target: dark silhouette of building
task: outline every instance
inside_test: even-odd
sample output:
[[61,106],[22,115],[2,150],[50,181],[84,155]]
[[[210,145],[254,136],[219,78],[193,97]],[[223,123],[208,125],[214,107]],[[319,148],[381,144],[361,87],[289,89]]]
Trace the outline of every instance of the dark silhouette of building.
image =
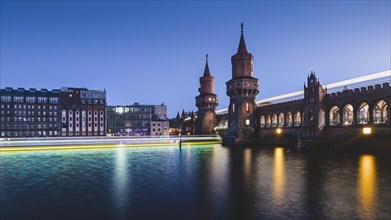
[[208,135],[215,134],[214,129],[216,125],[216,114],[215,110],[218,105],[218,98],[216,94],[214,94],[214,77],[210,73],[208,62],[208,55],[206,55],[206,63],[204,73],[202,77],[200,77],[200,86],[199,90],[200,94],[196,98],[196,106],[198,107],[197,118],[197,123],[196,134],[201,135]]

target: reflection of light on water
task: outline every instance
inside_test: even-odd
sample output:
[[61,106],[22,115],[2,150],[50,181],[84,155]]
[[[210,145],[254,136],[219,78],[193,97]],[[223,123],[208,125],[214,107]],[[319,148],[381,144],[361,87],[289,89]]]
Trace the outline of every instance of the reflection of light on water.
[[359,178],[358,182],[359,186],[359,199],[361,203],[362,209],[363,211],[367,212],[372,210],[374,201],[375,200],[376,186],[376,168],[375,159],[373,156],[369,155],[363,155],[360,157],[359,164]]
[[114,202],[117,210],[119,210],[121,214],[124,211],[126,203],[128,191],[128,176],[127,167],[126,148],[121,146],[117,148],[116,153],[115,167],[114,176]]
[[[229,196],[228,187],[230,181],[229,178],[230,177],[229,170],[229,151],[225,148],[220,147],[222,146],[214,145],[212,152],[212,157],[210,163],[210,169],[208,169],[208,186],[207,188],[209,193],[205,194],[210,198],[208,201],[211,201],[209,205],[215,210],[217,210],[224,206],[229,200]],[[219,202],[215,202],[217,198]]]
[[245,149],[244,152],[244,179],[245,183],[246,183],[250,182],[251,168],[252,153],[251,149]]
[[279,147],[280,148],[275,148],[274,153],[274,176],[273,181],[274,179],[273,185],[273,189],[274,195],[276,200],[280,201],[283,193],[284,192],[285,182],[284,160],[284,149]]

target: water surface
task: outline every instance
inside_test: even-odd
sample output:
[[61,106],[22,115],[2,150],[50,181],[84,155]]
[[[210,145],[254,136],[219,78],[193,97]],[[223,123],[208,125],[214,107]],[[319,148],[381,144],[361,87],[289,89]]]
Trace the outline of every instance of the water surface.
[[294,152],[281,147],[261,149],[251,148],[230,149],[217,145],[202,145],[200,146],[183,146],[181,150],[176,147],[145,147],[129,148],[121,147],[101,150],[33,151],[29,152],[1,153],[0,182],[0,219],[6,219],[390,219],[391,195],[391,168],[389,151],[380,153],[362,151],[320,152]]

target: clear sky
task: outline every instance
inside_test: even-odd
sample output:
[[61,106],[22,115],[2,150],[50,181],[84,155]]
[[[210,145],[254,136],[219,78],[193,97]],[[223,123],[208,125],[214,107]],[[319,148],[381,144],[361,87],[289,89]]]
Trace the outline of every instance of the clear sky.
[[219,109],[226,107],[229,102],[226,92],[225,82],[231,78],[231,56],[236,53],[240,37],[240,23],[244,21],[244,33],[248,50],[254,55],[254,76],[260,80],[260,99],[295,91],[301,90],[308,74],[312,69],[324,84],[390,69],[390,27],[390,1],[265,1],[261,2],[245,1],[148,1],[5,1],[1,0],[1,88],[8,87],[40,88],[81,87],[92,89],[106,89],[108,105],[128,105],[137,102],[144,104],[159,104],[163,102],[168,106],[169,116],[173,118],[178,110],[196,110],[194,97],[198,95],[199,78],[203,73],[205,62],[205,54],[209,53],[209,67],[215,79],[215,92],[220,98]]

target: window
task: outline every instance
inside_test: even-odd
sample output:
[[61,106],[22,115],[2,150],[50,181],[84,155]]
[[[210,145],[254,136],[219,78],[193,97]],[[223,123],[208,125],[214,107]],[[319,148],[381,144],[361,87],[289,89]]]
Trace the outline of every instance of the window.
[[29,103],[35,103],[36,101],[36,97],[26,97],[26,102]]
[[249,109],[249,103],[246,103],[246,112],[247,112],[251,111]]
[[232,112],[235,112],[235,104],[233,102],[232,107]]
[[38,103],[47,103],[47,97],[38,97]]
[[22,96],[14,96],[14,102],[19,102],[17,103],[24,102],[24,97]]
[[11,102],[12,99],[11,96],[1,96],[1,102]]
[[248,119],[246,119],[246,125],[250,125],[250,120]]
[[57,97],[50,97],[49,99],[49,103],[56,104],[59,102],[59,98]]

